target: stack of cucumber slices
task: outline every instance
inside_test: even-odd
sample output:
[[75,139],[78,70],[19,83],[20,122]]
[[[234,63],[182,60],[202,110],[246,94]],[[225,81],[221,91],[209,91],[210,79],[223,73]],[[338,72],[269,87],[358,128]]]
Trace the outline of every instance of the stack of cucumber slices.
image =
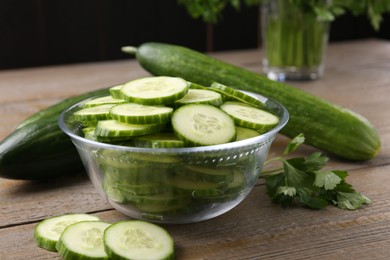
[[34,233],[34,239],[39,247],[52,251],[57,251],[63,259],[134,259],[153,259],[157,260],[162,259],[174,259],[174,241],[168,232],[161,227],[148,222],[137,220],[126,220],[110,224],[101,220],[95,216],[87,214],[66,214],[45,219],[36,226]]
[[120,204],[120,208],[140,212],[147,218],[168,219],[184,215],[189,216],[194,213],[206,212],[217,205],[223,208],[225,202],[236,201],[245,196],[248,186],[257,176],[259,155],[252,151],[242,151],[236,156],[226,155],[231,159],[224,161],[220,153],[186,155],[169,152],[162,154],[156,149],[161,148],[165,149],[224,144],[257,136],[275,127],[279,123],[279,118],[267,110],[262,102],[253,97],[229,87],[216,83],[206,87],[190,83],[180,78],[165,77],[149,77],[135,80],[122,85],[110,88],[110,95],[89,100],[74,114],[75,120],[82,122],[84,137],[96,141],[131,147],[154,148],[147,152],[105,148],[97,151],[93,154],[102,173],[102,187],[110,202],[114,205]]
[[252,97],[243,93],[215,82],[209,88],[190,83],[181,78],[160,76],[143,78],[110,88],[110,95],[93,99],[85,103],[82,109],[74,113],[75,120],[82,122],[84,126],[83,130],[85,138],[101,142],[112,143],[129,141],[126,145],[138,147],[163,148],[203,146],[222,144],[257,136],[270,130],[278,124],[280,118],[265,110],[264,104]]

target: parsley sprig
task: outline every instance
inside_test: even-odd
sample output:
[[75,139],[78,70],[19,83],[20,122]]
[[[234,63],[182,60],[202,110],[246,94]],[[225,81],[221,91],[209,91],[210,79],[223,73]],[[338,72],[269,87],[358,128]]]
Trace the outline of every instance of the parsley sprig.
[[[356,16],[361,15],[365,15],[369,20],[375,30],[379,30],[383,18],[383,14],[390,12],[390,2],[383,0],[284,0],[293,4],[305,12],[309,12],[314,14],[324,20],[330,21],[334,20],[336,16],[339,16],[349,12]],[[241,10],[241,6],[255,6],[270,1],[268,0],[177,0],[178,4],[184,6],[189,14],[195,19],[201,18],[204,22],[214,24],[221,20],[223,11],[226,7],[230,6],[237,10]]]
[[[330,159],[319,152],[315,152],[306,158],[302,157],[298,157],[287,159],[283,157],[278,157],[268,160],[265,164],[277,161],[281,162],[282,167],[267,171],[263,171],[260,176],[265,179],[268,194],[272,201],[283,206],[287,206],[295,204],[302,205],[314,209],[321,209],[329,205],[334,205],[342,209],[351,210],[355,210],[371,202],[369,198],[358,192],[349,184],[345,180],[348,175],[347,171],[339,170],[321,170]],[[292,139],[284,151],[285,156],[296,150],[305,140],[304,135],[301,134]]]

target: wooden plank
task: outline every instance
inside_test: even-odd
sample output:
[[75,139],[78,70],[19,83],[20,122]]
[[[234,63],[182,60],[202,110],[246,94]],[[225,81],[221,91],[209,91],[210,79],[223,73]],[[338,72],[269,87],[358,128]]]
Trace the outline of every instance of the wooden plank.
[[4,71],[0,71],[0,90],[2,94],[0,97],[0,113],[2,116],[0,119],[0,140],[13,131],[18,124],[30,115],[38,111],[67,98],[85,93],[89,91],[105,88],[137,78],[150,75],[149,73],[142,69],[136,61],[129,58],[130,59],[117,62],[108,62],[58,66]]
[[[375,159],[365,162],[349,162],[332,157],[329,166],[349,170],[348,181],[374,201],[368,206],[358,211],[346,211],[331,207],[318,211],[309,210],[296,207],[285,209],[271,203],[266,194],[264,184],[260,181],[246,200],[233,210],[217,218],[199,223],[182,225],[164,225],[173,236],[176,242],[177,259],[354,259],[386,259],[390,253],[390,207],[388,197],[388,184],[390,180],[390,124],[389,117],[390,105],[386,98],[389,92],[388,55],[389,42],[368,41],[348,44],[337,44],[330,47],[330,75],[321,80],[308,83],[294,83],[298,87],[353,109],[367,117],[377,128],[383,143],[382,151]],[[0,245],[0,259],[22,259],[26,257],[36,259],[56,259],[57,255],[36,247],[32,237],[34,226],[45,217],[72,212],[95,213],[106,221],[115,221],[129,218],[114,210],[99,196],[86,176],[80,175],[41,182],[19,181],[0,179]],[[17,121],[26,115],[70,95],[77,94],[148,74],[134,61],[111,62],[0,72],[0,92],[8,95],[0,95],[0,138],[11,132]],[[260,68],[257,50],[219,54],[214,55],[255,70]],[[269,157],[279,156],[289,140],[282,136],[278,136],[271,149]],[[304,145],[295,155],[306,156],[317,149]],[[370,50],[363,53],[361,48]]]
[[[264,185],[256,186],[247,199],[234,209],[217,218],[193,224],[169,225],[161,225],[168,230],[175,240],[177,259],[316,259],[342,258],[348,251],[348,257],[362,259],[387,256],[390,244],[390,203],[387,198],[390,166],[372,168],[368,174],[365,170],[353,171],[348,179],[356,188],[372,199],[372,204],[362,209],[355,211],[346,211],[331,207],[318,211],[295,207],[285,209],[271,203],[265,192]],[[48,259],[56,255],[34,246],[33,237],[33,229],[37,222],[9,227],[0,229],[0,242],[2,246],[0,253],[0,259],[7,254],[15,256],[23,256],[27,250],[32,257],[43,259]],[[129,218],[116,211],[109,210],[95,214],[105,221],[112,222]],[[85,194],[78,199],[82,200],[91,195]],[[88,212],[83,208],[79,208],[79,212]],[[366,174],[375,175],[375,178],[370,178]],[[47,207],[46,212],[51,210]]]
[[41,100],[55,98],[64,98],[94,90],[122,83],[138,77],[149,75],[149,73],[142,69],[136,61],[129,56],[129,59],[115,62],[90,63],[36,68],[25,69],[4,71],[0,71],[0,88],[5,94],[0,96],[0,103],[19,102],[23,102],[33,100]]
[[61,178],[44,181],[18,181],[8,180],[0,178],[0,207],[1,211],[0,220],[0,228],[18,225],[28,222],[33,222],[41,220],[51,215],[55,215],[78,212],[92,212],[110,209],[112,208],[104,199],[100,197],[84,173],[73,176],[68,176]]
[[387,186],[381,182],[390,180],[388,173],[390,167],[382,168],[377,167],[369,174],[375,174],[376,178],[367,185],[367,174],[364,170],[354,171],[349,179],[357,189],[369,196],[374,202],[367,208],[355,211],[346,211],[331,207],[318,211],[296,208],[283,209],[270,203],[266,198],[262,187],[256,187],[245,201],[235,209],[216,219],[194,224],[182,226],[168,226],[167,228],[173,235],[178,242],[177,253],[180,259],[296,259],[343,259],[347,251],[349,259],[370,259],[374,256],[387,256],[390,243],[390,236],[389,225],[390,214],[388,210],[389,203],[387,199]]

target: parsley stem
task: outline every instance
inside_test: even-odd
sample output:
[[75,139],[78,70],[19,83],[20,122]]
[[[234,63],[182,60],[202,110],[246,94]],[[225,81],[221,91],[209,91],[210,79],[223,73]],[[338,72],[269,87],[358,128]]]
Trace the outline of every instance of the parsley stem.
[[[259,177],[266,177],[278,174],[284,171],[282,167],[278,167],[280,168],[277,168],[265,171],[261,171]],[[275,157],[273,158],[268,160],[264,162],[264,166],[272,162],[276,161],[285,162],[285,159],[282,157]]]
[[278,169],[274,169],[266,171],[262,171],[259,176],[260,178],[262,177],[266,177],[274,175],[281,173],[281,170],[282,172],[283,168],[276,168]]

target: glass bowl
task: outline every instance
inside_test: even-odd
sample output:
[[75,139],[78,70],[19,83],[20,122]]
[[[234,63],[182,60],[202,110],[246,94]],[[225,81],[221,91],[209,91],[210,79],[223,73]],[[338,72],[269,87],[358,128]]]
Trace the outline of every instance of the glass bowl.
[[201,221],[216,217],[232,209],[245,199],[255,184],[276,134],[286,125],[289,116],[285,107],[275,101],[253,93],[244,92],[261,101],[280,118],[279,124],[268,132],[255,137],[239,141],[218,145],[182,148],[140,148],[102,143],[83,138],[82,131],[82,124],[73,120],[73,113],[81,108],[84,103],[96,96],[75,104],[63,111],[59,118],[59,125],[63,132],[69,135],[77,149],[89,177],[92,183],[100,195],[108,201],[112,207],[130,217],[158,223],[189,223]]

